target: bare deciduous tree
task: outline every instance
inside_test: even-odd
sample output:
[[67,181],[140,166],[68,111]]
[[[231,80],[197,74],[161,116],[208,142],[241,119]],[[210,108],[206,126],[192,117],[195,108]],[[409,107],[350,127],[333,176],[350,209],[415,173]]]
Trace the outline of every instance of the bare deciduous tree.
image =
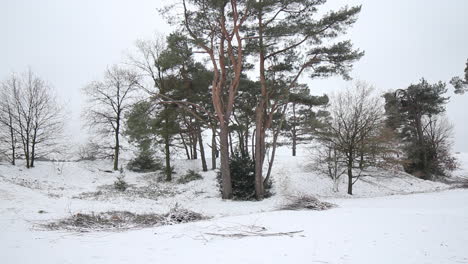
[[[348,177],[348,194],[352,194],[352,186],[359,178],[364,168],[374,164],[375,156],[375,145],[383,124],[383,104],[380,97],[373,95],[373,87],[361,82],[356,84],[355,89],[349,89],[336,95],[333,99],[330,107],[331,119],[323,134],[326,139],[325,141],[344,156],[344,162]],[[358,176],[353,174],[354,170],[359,170]]]
[[453,134],[453,126],[448,120],[445,116],[436,115],[438,116],[430,116],[423,119],[424,134],[428,149],[427,148],[428,155],[432,155],[431,159],[435,162],[432,163],[433,168],[431,169],[438,175],[447,175],[447,172],[456,169],[458,165],[455,158],[451,155],[451,151]]
[[57,102],[55,94],[49,84],[37,76],[29,69],[27,72],[19,75],[13,75],[3,84],[2,95],[6,99],[1,103],[2,113],[2,123],[6,125],[9,130],[9,141],[11,145],[12,163],[16,154],[16,141],[19,140],[23,153],[27,168],[34,167],[34,163],[37,157],[45,156],[59,150],[57,138],[63,133],[63,122],[62,108]]
[[131,105],[134,93],[139,86],[139,76],[135,73],[129,70],[121,68],[116,65],[106,70],[103,81],[95,81],[91,83],[84,88],[84,92],[88,98],[88,105],[84,114],[89,127],[94,129],[97,135],[107,137],[112,136],[114,140],[112,148],[114,162],[113,167],[114,171],[119,169],[120,138],[122,131],[122,126],[123,118],[125,113]]
[[332,189],[335,193],[339,191],[339,181],[342,175],[346,173],[345,161],[344,156],[338,149],[334,142],[326,139],[329,137],[324,137],[321,140],[320,138],[321,148],[315,148],[316,153],[314,153],[314,165],[318,172],[327,176],[333,181],[333,185]]

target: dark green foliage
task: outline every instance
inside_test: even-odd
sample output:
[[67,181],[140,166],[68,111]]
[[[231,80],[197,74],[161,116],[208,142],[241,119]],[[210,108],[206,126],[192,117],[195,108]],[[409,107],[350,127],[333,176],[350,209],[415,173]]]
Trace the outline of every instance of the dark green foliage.
[[467,58],[466,66],[464,72],[464,79],[457,76],[458,77],[451,78],[453,79],[449,82],[454,86],[455,90],[455,93],[458,94],[463,94],[468,91],[468,60]]
[[327,105],[329,101],[328,95],[318,96],[311,96],[309,88],[305,85],[300,85],[294,88],[289,95],[289,102],[290,102],[288,110],[285,114],[285,121],[282,126],[283,134],[292,140],[293,157],[296,155],[296,146],[302,142],[308,141],[312,139],[312,136],[316,130],[324,125],[323,120],[327,116],[327,112],[322,110],[316,110],[313,108]]
[[138,156],[128,163],[127,168],[132,171],[139,172],[148,172],[161,170],[162,166],[159,161],[154,158],[154,152],[151,150],[156,141],[155,135],[157,131],[157,126],[158,124],[155,119],[151,115],[151,111],[155,110],[154,107],[149,101],[143,101],[133,105],[131,111],[126,115],[127,121],[127,125],[125,133],[129,138],[131,142],[135,142],[139,147]]
[[133,105],[126,117],[126,126],[125,133],[129,138],[131,142],[135,142],[138,146],[142,152],[147,152],[151,147],[155,140],[154,136],[157,129],[157,125],[154,119],[151,115],[151,113],[154,109],[154,106],[148,101],[143,101]]
[[[263,39],[253,38],[248,40],[246,47],[253,55],[263,50],[266,59],[272,62],[267,71],[272,74],[270,80],[281,79],[286,82],[290,82],[294,75],[302,68],[309,72],[310,78],[324,77],[339,75],[347,79],[353,63],[363,56],[364,52],[354,49],[351,42],[347,40],[338,42],[332,42],[338,37],[344,35],[349,28],[355,23],[361,10],[360,6],[346,7],[320,15],[317,11],[328,1],[304,0],[285,1],[281,0],[252,1],[252,21],[249,25],[248,29],[251,35],[258,35],[261,30]],[[257,20],[261,18],[262,22],[261,27]]]
[[200,180],[204,178],[200,175],[200,174],[193,170],[188,170],[187,173],[177,180],[177,183],[182,184],[183,184],[196,180]]
[[[442,160],[451,160],[447,142],[449,134],[444,135],[444,141],[439,144],[433,144],[435,131],[434,122],[434,118],[445,111],[445,107],[450,97],[443,96],[447,91],[446,85],[441,82],[430,84],[425,79],[421,79],[420,83],[411,85],[407,88],[398,90],[394,93],[388,93],[384,95],[386,102],[385,108],[387,117],[386,122],[387,126],[398,133],[405,144],[404,148],[406,153],[405,171],[426,179],[430,179],[435,175],[444,175],[445,170],[440,165]],[[444,148],[438,147],[443,144]]]
[[[255,200],[255,164],[253,160],[248,156],[244,156],[237,152],[230,156],[230,169],[232,181],[233,199],[238,200]],[[271,181],[264,185],[265,187],[265,196],[263,197],[268,197],[272,195],[271,192],[272,185]],[[220,188],[221,192],[222,180],[220,173],[218,173],[217,178]]]
[[138,156],[130,161],[127,165],[127,169],[128,169],[135,172],[152,172],[160,170],[162,170],[162,165],[160,161],[155,159],[153,154],[150,150],[147,150],[139,152]]

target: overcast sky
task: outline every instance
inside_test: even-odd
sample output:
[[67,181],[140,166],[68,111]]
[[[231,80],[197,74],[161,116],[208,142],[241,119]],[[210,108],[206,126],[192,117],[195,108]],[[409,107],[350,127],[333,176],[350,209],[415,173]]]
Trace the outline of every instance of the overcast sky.
[[[28,67],[52,84],[66,103],[66,109],[70,113],[69,128],[75,140],[80,138],[81,88],[91,81],[100,78],[108,65],[121,62],[126,54],[134,45],[135,40],[149,38],[156,32],[167,33],[171,31],[156,10],[168,1],[146,0],[76,0],[72,1],[60,0],[0,0],[0,79],[6,79],[11,72],[23,72]],[[351,76],[355,79],[367,81],[383,91],[406,87],[423,77],[432,82],[440,80],[447,82],[454,76],[462,74],[468,54],[468,1],[464,0],[437,1],[433,0],[394,0],[390,1],[374,0],[336,0],[329,2],[331,6],[362,4],[363,8],[358,21],[348,35],[357,48],[365,50],[366,54],[355,66]],[[449,86],[451,99],[446,113],[455,127],[455,150],[468,152],[468,95],[452,95],[453,88]],[[343,88],[351,84],[336,78],[324,80],[309,81],[312,92],[319,94]]]

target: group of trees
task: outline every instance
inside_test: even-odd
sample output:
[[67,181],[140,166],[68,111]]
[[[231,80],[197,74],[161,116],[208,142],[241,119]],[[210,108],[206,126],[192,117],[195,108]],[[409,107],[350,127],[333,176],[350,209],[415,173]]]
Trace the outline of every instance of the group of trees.
[[61,135],[63,128],[63,115],[61,107],[58,103],[51,87],[48,83],[37,76],[30,69],[26,72],[21,74],[13,74],[7,79],[0,83],[0,147],[2,156],[10,161],[14,166],[18,158],[24,159],[26,168],[34,167],[37,158],[59,151],[58,139]]
[[[230,199],[232,195],[231,171],[229,167],[230,156],[237,152],[253,161],[255,165],[255,197],[261,200],[273,165],[277,140],[281,134],[290,134],[294,142],[292,155],[296,155],[296,145],[299,141],[311,138],[304,135],[320,126],[318,120],[325,112],[315,111],[314,107],[327,105],[328,96],[311,96],[307,87],[298,83],[299,78],[306,74],[311,78],[340,75],[347,79],[353,62],[363,56],[363,52],[353,49],[351,41],[337,41],[356,20],[361,7],[347,7],[320,15],[318,10],[326,1],[303,0],[299,1],[243,1],[183,0],[179,3],[184,8],[170,20],[179,30],[165,38],[160,37],[150,41],[138,41],[136,53],[128,58],[125,69],[112,68],[107,71],[103,81],[91,83],[84,89],[90,100],[86,112],[89,126],[105,138],[114,138],[108,148],[113,150],[114,170],[119,168],[120,135],[126,134],[128,139],[137,144],[141,158],[149,158],[156,147],[163,146],[166,180],[172,180],[171,153],[176,149],[185,150],[188,159],[197,159],[199,152],[203,170],[207,170],[203,138],[203,131],[211,131],[211,168],[216,169],[216,158],[220,155],[220,166],[222,193],[223,199]],[[271,147],[267,174],[263,172],[267,150]],[[174,15],[170,10],[181,10],[170,7],[162,13]]]
[[448,171],[452,170],[456,167],[456,163],[450,152],[452,132],[452,126],[448,122],[443,115],[447,103],[449,98],[443,96],[447,91],[446,84],[442,82],[432,84],[428,83],[424,78],[417,84],[413,84],[405,89],[399,89],[394,92],[385,94],[387,115],[387,126],[397,133],[402,141],[405,154],[404,167],[406,171],[425,179],[430,179],[435,176],[446,175]]
[[[87,111],[89,125],[108,139],[113,138],[108,147],[114,160],[114,170],[119,168],[120,135],[124,136],[138,147],[138,158],[150,161],[158,147],[164,154],[164,172],[166,180],[172,180],[171,156],[179,149],[190,159],[200,159],[204,171],[208,170],[203,140],[207,134],[211,134],[211,169],[215,169],[220,158],[220,180],[223,200],[232,198],[232,187],[230,157],[237,153],[255,164],[255,199],[263,199],[264,189],[270,177],[279,137],[286,136],[292,140],[292,155],[296,155],[298,143],[316,138],[324,151],[323,159],[327,173],[336,181],[343,173],[348,175],[348,193],[352,194],[352,187],[367,167],[395,163],[400,154],[399,147],[404,145],[407,171],[428,174],[426,166],[442,151],[448,153],[449,144],[440,137],[448,139],[450,130],[441,127],[445,122],[434,116],[442,112],[441,106],[446,103],[440,88],[433,108],[414,114],[407,106],[417,106],[416,102],[409,102],[413,96],[411,87],[385,95],[385,108],[381,95],[376,95],[371,87],[359,82],[356,88],[337,95],[329,102],[328,96],[311,96],[307,86],[298,81],[307,74],[310,79],[335,75],[348,79],[353,64],[363,56],[364,52],[353,48],[351,42],[341,38],[355,22],[361,7],[345,7],[334,11],[318,12],[326,1],[304,0],[287,1],[279,0],[266,1],[248,0],[180,0],[178,7],[170,6],[161,11],[178,30],[166,38],[160,37],[153,40],[137,42],[135,53],[125,61],[125,69],[116,67],[109,69],[101,82],[94,82],[85,89],[91,102]],[[421,147],[431,144],[438,154],[426,155],[427,149],[418,151],[409,142]],[[464,90],[465,81],[455,77],[452,82],[460,93]]]
[[[407,171],[425,178],[444,173],[447,167],[454,167],[455,162],[449,154],[451,129],[442,117],[448,98],[442,97],[446,90],[444,83],[430,84],[425,81],[384,95],[385,101],[367,84],[360,82],[356,86],[330,98],[326,95],[313,97],[308,86],[298,81],[306,76],[310,79],[336,75],[348,79],[353,64],[363,56],[364,52],[354,48],[349,40],[342,40],[346,32],[355,22],[362,7],[344,7],[338,10],[323,11],[326,0],[180,0],[178,8],[171,6],[161,11],[178,30],[168,36],[137,42],[135,51],[123,63],[108,68],[101,79],[89,83],[83,90],[89,100],[84,112],[88,126],[93,132],[92,151],[114,159],[113,169],[118,171],[121,153],[125,140],[137,148],[137,156],[133,163],[143,171],[156,164],[155,153],[160,150],[164,157],[163,173],[167,181],[171,181],[173,172],[172,156],[176,151],[184,153],[188,159],[199,159],[204,171],[208,170],[205,145],[211,148],[211,169],[217,169],[217,159],[220,159],[220,182],[223,199],[230,199],[233,195],[230,162],[233,156],[254,166],[255,199],[262,199],[269,183],[279,137],[291,138],[293,157],[297,152],[297,144],[315,139],[320,143],[320,163],[325,165],[322,170],[335,181],[335,191],[340,175],[348,175],[348,193],[352,195],[352,187],[369,166],[379,166],[400,160],[400,148],[404,153],[404,166]],[[54,137],[62,128],[61,110],[48,84],[30,72],[20,75],[13,75],[1,84],[0,121],[4,153],[14,165],[16,157],[24,157],[27,167],[32,167],[42,149],[53,147]],[[451,80],[458,94],[466,91],[466,80],[456,77]],[[207,145],[204,141],[209,134],[211,138]]]
[[339,93],[332,98],[329,108],[329,116],[325,123],[316,133],[318,141],[322,147],[317,151],[317,168],[334,181],[333,191],[338,191],[338,182],[342,175],[348,175],[348,194],[352,194],[354,183],[365,174],[368,167],[387,167],[402,166],[405,171],[423,179],[433,179],[439,176],[445,176],[457,167],[457,163],[451,152],[451,146],[453,134],[453,127],[444,116],[445,108],[449,98],[444,96],[447,91],[446,84],[442,82],[431,84],[422,78],[419,83],[381,95],[374,92],[372,87],[359,81],[354,88]]
[[[311,78],[338,75],[347,76],[352,64],[362,56],[363,52],[353,49],[350,41],[335,42],[356,20],[360,7],[345,7],[337,11],[332,11],[320,16],[318,10],[326,1],[303,0],[297,1],[256,1],[252,0],[238,1],[218,1],[206,0],[200,1],[182,0],[183,12],[179,14],[181,19],[172,21],[181,28],[200,51],[208,56],[209,64],[214,74],[211,86],[213,107],[218,121],[220,146],[223,198],[229,199],[232,195],[232,190],[229,163],[229,129],[243,73],[248,71],[258,77],[258,92],[255,97],[253,148],[252,156],[255,163],[255,190],[257,199],[263,199],[265,185],[269,176],[264,177],[263,171],[267,145],[267,132],[279,133],[282,123],[274,120],[282,119],[289,103],[290,90],[298,85],[298,79],[307,72]],[[274,156],[274,144],[269,165],[270,169]]]

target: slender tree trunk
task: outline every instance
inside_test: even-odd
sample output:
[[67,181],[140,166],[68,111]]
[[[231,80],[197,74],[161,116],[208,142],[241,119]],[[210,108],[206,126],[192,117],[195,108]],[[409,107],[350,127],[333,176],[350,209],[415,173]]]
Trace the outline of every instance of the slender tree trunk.
[[285,115],[287,108],[287,104],[283,106],[280,123],[274,132],[272,147],[272,155],[268,165],[268,169],[267,174],[264,181],[264,186],[265,188],[265,184],[269,182],[268,181],[271,175],[271,173],[275,158],[277,144],[277,140],[285,119]]
[[[26,137],[25,151],[26,167],[27,168],[29,169],[30,167],[30,153],[29,138],[29,134],[27,134]],[[28,131],[27,133],[29,133]]]
[[245,152],[247,156],[251,156],[249,154],[248,141],[249,143],[249,128],[247,127],[246,129],[244,138],[245,140],[244,147],[245,145]]
[[223,189],[222,198],[225,199],[232,199],[232,185],[229,164],[229,141],[228,137],[229,137],[228,125],[220,121],[220,144],[221,160],[221,164],[222,186],[222,191]]
[[34,167],[35,157],[35,151],[36,143],[34,139],[31,145],[31,149],[30,162],[30,167],[32,168]]
[[278,128],[275,132],[272,145],[272,152],[270,160],[268,165],[268,169],[267,174],[264,181],[264,188],[268,181],[270,179],[271,173],[275,158],[277,142],[278,134],[279,136],[280,127],[278,127]]
[[197,130],[199,129],[193,129],[192,135],[193,139],[193,159],[198,159],[197,143],[198,141],[198,134]]
[[13,120],[12,115],[9,109],[9,125],[10,131],[11,147],[12,151],[11,162],[12,165],[15,165],[16,161],[16,145],[15,134],[13,126]]
[[238,143],[239,141],[238,147],[242,156],[246,156],[245,151],[244,143],[243,132],[238,130],[235,132],[237,132],[238,138]]
[[212,166],[212,170],[215,170],[217,166],[216,167],[217,151],[216,135],[216,131],[214,127],[212,129],[212,135],[211,150]]
[[[172,179],[172,172],[170,156],[170,144],[169,125],[169,117],[166,110],[164,125],[165,125],[164,141],[165,147],[165,167],[166,181],[171,181]],[[167,106],[164,107],[167,109]]]
[[114,162],[113,169],[114,171],[118,170],[119,160],[119,151],[120,147],[119,136],[119,127],[120,125],[119,118],[116,125],[115,136],[115,140],[114,157]]
[[170,139],[168,133],[166,133],[165,137],[164,135],[165,147],[165,167],[166,181],[171,181],[172,179],[172,171],[170,157]]
[[349,158],[348,161],[347,171],[348,177],[348,192],[346,192],[350,195],[352,195],[353,179],[353,174],[352,170],[353,162],[352,158]]
[[292,106],[293,112],[293,118],[292,133],[292,156],[296,156],[296,149],[297,141],[296,124],[296,116],[295,109],[295,105],[293,102]]
[[252,156],[255,160],[255,140],[256,130],[255,128],[252,134],[251,141],[252,141],[251,144],[251,150]]
[[34,166],[36,152],[37,134],[37,124],[36,124],[34,129],[32,141],[31,145],[30,166],[32,169]]
[[188,132],[189,145],[188,143],[190,154],[190,158],[191,160],[194,159],[193,149],[192,145],[193,147],[193,140],[190,132]]
[[264,142],[265,132],[263,128],[263,98],[261,98],[256,110],[256,126],[255,149],[255,185],[256,199],[259,200],[263,199],[264,194],[263,177],[263,164],[265,152],[265,147]]
[[263,165],[265,154],[265,134],[266,130],[265,123],[265,112],[267,108],[268,96],[267,90],[267,86],[265,74],[265,48],[263,45],[263,25],[262,10],[258,11],[259,33],[259,38],[258,38],[260,50],[259,55],[259,67],[261,95],[260,95],[258,104],[257,105],[255,111],[256,118],[255,122],[256,126],[255,147],[255,185],[256,199],[259,200],[263,199],[264,194],[263,175]]
[[204,172],[208,171],[206,160],[205,153],[204,149],[202,135],[200,127],[198,130],[198,138],[200,153],[202,165],[202,169]]
[[186,154],[188,160],[190,160],[190,154],[186,143],[182,133],[180,132],[179,131],[179,135],[183,144]]

